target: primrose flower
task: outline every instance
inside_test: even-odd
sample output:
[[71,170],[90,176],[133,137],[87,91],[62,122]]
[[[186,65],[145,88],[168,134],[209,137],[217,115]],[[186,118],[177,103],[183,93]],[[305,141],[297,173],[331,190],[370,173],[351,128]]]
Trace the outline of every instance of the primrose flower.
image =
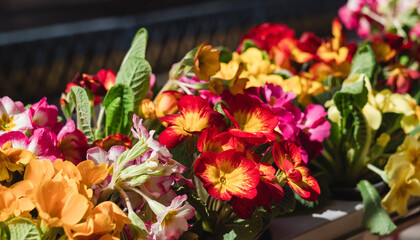
[[19,207],[17,202],[17,198],[12,189],[4,186],[0,185],[0,221],[3,222],[7,220],[11,215],[12,217],[14,213]]
[[257,187],[257,195],[252,199],[236,197],[232,197],[231,202],[233,211],[241,218],[246,219],[251,217],[254,211],[257,206],[263,206],[267,211],[271,211],[271,202],[278,202],[282,200],[284,195],[284,191],[282,187],[273,181],[276,177],[275,176],[275,171],[274,167],[267,163],[259,163],[258,165],[260,177],[259,183]]
[[235,149],[240,152],[245,152],[245,144],[240,139],[236,138],[228,132],[219,133],[218,127],[212,126],[205,129],[200,136],[197,143],[197,150],[200,152],[212,151],[213,152],[220,153],[226,150]]
[[392,91],[398,93],[407,93],[411,88],[415,80],[420,81],[420,72],[416,71],[416,70],[399,67],[398,67],[391,71],[386,83],[391,86]]
[[331,125],[324,117],[328,115],[327,114],[322,106],[313,104],[307,107],[304,112],[302,118],[298,124],[299,128],[309,135],[309,139],[312,141],[322,142],[329,137],[330,133],[330,129]]
[[251,199],[257,195],[257,191],[256,188],[259,182],[259,172],[257,167],[257,163],[245,157],[243,153],[232,150],[227,150],[219,154],[209,151],[203,153],[196,161],[194,165],[194,172],[203,183],[204,186],[210,195],[218,199],[225,200],[229,200],[234,196],[243,197]]
[[221,114],[211,109],[209,103],[200,97],[196,97],[191,95],[184,96],[178,103],[178,106],[180,113],[163,117],[161,120],[169,123],[169,126],[163,131],[159,137],[159,142],[166,145],[169,148],[174,148],[185,139],[201,132],[209,126],[215,126],[222,127],[224,126],[223,117]]
[[390,157],[384,169],[390,179],[389,184],[390,190],[388,193],[383,199],[381,203],[384,208],[390,213],[395,211],[400,215],[405,215],[407,212],[407,204],[410,196],[420,196],[420,179],[419,175],[420,171],[417,162],[420,156],[420,143],[414,136],[407,135],[402,145],[397,148],[397,152]]
[[79,162],[83,160],[86,155],[86,152],[89,146],[88,145],[86,136],[78,129],[76,127],[73,120],[68,120],[66,124],[60,131],[57,136],[58,144],[59,149],[62,153],[62,158],[73,162],[77,164]]
[[301,103],[306,106],[310,105],[312,102],[311,97],[315,95],[317,95],[329,89],[323,85],[323,83],[316,81],[314,81],[303,76],[298,76],[296,75],[292,77],[283,81],[281,85],[284,91],[287,92],[292,92],[296,94],[299,101]]
[[[292,142],[286,141],[279,142],[281,143],[276,142],[273,144],[273,148],[272,150],[274,159],[276,164],[282,172],[281,177],[287,180],[288,184],[291,188],[294,191],[305,200],[310,201],[316,201],[318,196],[320,193],[320,189],[318,184],[316,180],[310,175],[310,171],[305,165],[302,161],[302,158],[298,148]],[[282,180],[280,178],[280,183]]]
[[96,75],[100,82],[104,87],[107,91],[115,84],[116,76],[116,75],[112,70],[108,69],[100,69],[102,70],[98,71],[97,75]]
[[13,176],[13,172],[17,172],[22,173],[24,169],[24,165],[28,164],[31,159],[36,159],[35,155],[31,152],[25,149],[13,148],[11,142],[7,142],[3,144],[0,150],[0,182],[3,181],[11,182]]
[[344,46],[344,37],[342,33],[342,26],[338,19],[334,19],[332,26],[332,33],[334,37],[328,42],[323,43],[317,50],[317,55],[324,61],[328,63],[332,61],[339,65],[345,62],[348,57],[350,52],[348,47]]
[[261,102],[247,95],[238,94],[231,97],[228,105],[229,109],[222,109],[231,121],[233,126],[228,129],[229,133],[235,136],[243,139],[247,142],[254,144],[262,144],[276,139],[276,135],[274,133],[274,128],[278,125],[278,121],[274,113],[262,106]]
[[150,239],[163,239],[174,240],[179,238],[184,232],[188,230],[188,224],[187,220],[192,218],[194,215],[194,208],[187,203],[183,204],[187,199],[187,195],[182,195],[174,198],[169,206],[164,209],[164,211],[157,214],[157,221],[151,225]]
[[212,76],[217,73],[220,69],[220,65],[219,61],[220,53],[217,49],[212,49],[212,46],[207,44],[203,43],[198,48],[196,53],[194,57],[194,63],[193,70],[195,74],[198,78],[202,80],[209,81],[211,76]]
[[181,92],[175,91],[165,91],[155,97],[156,106],[155,111],[157,119],[163,117],[167,115],[174,114],[178,111],[178,102],[185,94]]
[[0,135],[6,132],[15,131],[19,131],[24,132],[27,130],[32,129],[32,126],[30,118],[24,108],[24,106],[20,101],[15,102],[11,99],[6,96],[0,99]]
[[95,141],[92,143],[92,147],[98,146],[99,147],[106,151],[109,151],[112,146],[117,146],[115,145],[123,146],[127,149],[131,147],[131,139],[127,136],[117,133],[114,135],[110,135],[105,138],[106,139],[99,140],[99,139]]
[[45,97],[38,102],[32,105],[31,106],[28,111],[28,114],[32,122],[33,129],[36,129],[41,127],[45,127],[47,128],[56,134],[59,132],[62,127],[63,124],[61,122],[57,122],[58,112],[58,111],[57,107],[53,105],[49,105],[47,102],[47,98]]

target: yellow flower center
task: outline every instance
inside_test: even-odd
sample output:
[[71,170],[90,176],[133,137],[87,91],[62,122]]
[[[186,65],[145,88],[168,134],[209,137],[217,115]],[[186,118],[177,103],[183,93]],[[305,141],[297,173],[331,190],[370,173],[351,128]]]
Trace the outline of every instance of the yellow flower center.
[[3,114],[0,119],[0,130],[6,131],[7,132],[11,131],[17,125],[12,121],[14,121],[14,117],[13,116],[9,118],[10,117],[6,114]]
[[226,185],[226,177],[223,176],[219,178],[219,181],[224,185]]
[[176,210],[172,210],[167,213],[162,221],[161,226],[163,227],[171,225],[174,221],[174,217],[179,214],[178,213]]

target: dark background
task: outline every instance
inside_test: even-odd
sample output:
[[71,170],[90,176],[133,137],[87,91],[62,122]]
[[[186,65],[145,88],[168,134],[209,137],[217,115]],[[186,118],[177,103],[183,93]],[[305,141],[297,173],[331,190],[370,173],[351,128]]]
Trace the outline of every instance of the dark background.
[[119,0],[0,0],[0,97],[7,95],[16,101],[21,101],[26,104],[35,102],[44,96],[48,97],[49,103],[58,104],[58,97],[77,72],[92,74],[103,68],[109,68],[116,72],[137,30],[141,27],[148,28],[149,38],[146,58],[151,64],[153,72],[164,78],[172,64],[180,60],[189,50],[205,41],[214,46],[223,45],[233,50],[237,47],[241,35],[247,32],[253,26],[266,22],[284,23],[296,31],[297,36],[306,31],[313,32],[319,36],[331,36],[331,21],[337,14],[338,8],[345,4],[346,0],[261,0],[257,1],[237,0],[218,1],[214,0],[153,0],[149,1]]

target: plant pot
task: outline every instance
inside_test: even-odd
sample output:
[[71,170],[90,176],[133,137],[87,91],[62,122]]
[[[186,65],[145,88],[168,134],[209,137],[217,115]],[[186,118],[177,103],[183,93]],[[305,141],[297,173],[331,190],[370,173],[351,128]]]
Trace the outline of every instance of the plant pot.
[[[341,187],[337,186],[335,187],[331,187],[331,199],[338,200],[357,201],[361,201],[362,199],[360,191],[357,187]],[[372,184],[378,192],[380,196],[384,196],[389,190],[388,184],[382,181],[374,184]]]

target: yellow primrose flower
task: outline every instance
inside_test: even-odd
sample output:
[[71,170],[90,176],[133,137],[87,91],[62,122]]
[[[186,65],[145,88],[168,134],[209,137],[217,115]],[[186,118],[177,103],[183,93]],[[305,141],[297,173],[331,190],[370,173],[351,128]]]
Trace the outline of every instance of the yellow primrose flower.
[[220,69],[220,64],[219,62],[220,54],[219,50],[214,49],[213,50],[211,45],[207,45],[206,43],[202,43],[198,48],[196,53],[194,57],[194,61],[193,70],[195,74],[198,78],[202,80],[209,81],[211,76],[212,76],[217,73]]
[[415,137],[408,135],[407,136],[402,145],[398,147],[397,152],[390,157],[384,169],[390,179],[389,184],[390,190],[381,202],[383,207],[389,212],[396,212],[401,215],[405,215],[407,212],[407,203],[410,196],[420,196],[420,166],[417,162],[420,157],[420,144]]
[[304,77],[296,76],[292,76],[294,77],[284,80],[281,85],[284,91],[287,92],[294,92],[297,96],[298,100],[304,105],[307,106],[311,104],[312,103],[311,96],[313,96],[321,93],[327,90],[328,88],[324,86],[321,82],[311,80]]
[[14,175],[9,173],[17,171],[22,173],[24,169],[24,165],[25,165],[32,159],[36,159],[36,156],[31,152],[25,149],[13,148],[11,142],[6,142],[0,150],[0,181],[5,181],[10,182]]
[[388,112],[392,112],[399,113],[404,115],[401,121],[401,126],[405,133],[408,133],[415,129],[420,123],[420,106],[416,105],[416,100],[408,94],[403,94],[393,93],[388,89],[384,89],[375,96],[376,103],[378,107],[383,113]]
[[270,62],[270,61],[263,58],[263,52],[260,50],[256,48],[250,48],[243,52],[240,56],[241,60],[246,64],[246,70],[250,75],[257,76],[260,74],[269,74],[273,72],[276,68],[276,66]]

